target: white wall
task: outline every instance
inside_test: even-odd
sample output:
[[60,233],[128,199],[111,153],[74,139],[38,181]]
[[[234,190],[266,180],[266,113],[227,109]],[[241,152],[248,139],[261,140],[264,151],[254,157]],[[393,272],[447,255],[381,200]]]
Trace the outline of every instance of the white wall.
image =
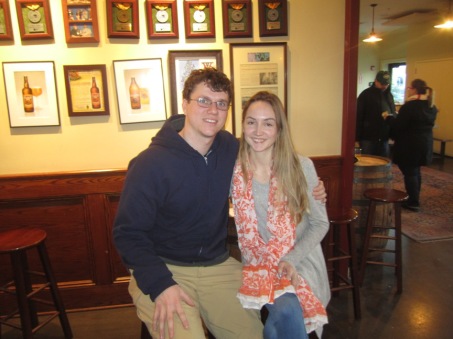
[[[0,61],[54,61],[61,123],[60,127],[34,127],[10,128],[9,123],[4,82],[0,80],[0,174],[31,173],[125,168],[129,160],[148,145],[151,139],[161,126],[160,122],[123,125],[119,124],[112,60],[162,58],[163,64],[167,111],[170,116],[170,97],[167,56],[169,50],[211,49],[223,49],[224,72],[230,75],[229,42],[236,43],[258,41],[268,42],[288,41],[288,111],[296,148],[305,155],[340,155],[341,141],[344,20],[345,1],[313,0],[288,0],[289,26],[289,37],[260,38],[258,24],[258,0],[253,0],[254,24],[254,39],[223,39],[221,0],[215,0],[216,39],[185,41],[182,0],[178,0],[179,30],[179,41],[163,42],[147,39],[144,0],[139,0],[140,39],[107,39],[105,14],[105,1],[97,1],[100,39],[99,45],[88,45],[66,44],[64,34],[61,1],[52,1],[52,19],[55,41],[50,43],[39,41],[21,42],[14,2],[10,1],[14,43],[0,42]],[[107,68],[107,81],[110,111],[110,116],[78,117],[68,117],[63,65],[81,65],[85,64],[105,64]],[[232,127],[230,118],[226,127],[230,132]],[[3,80],[3,69],[0,76]]]

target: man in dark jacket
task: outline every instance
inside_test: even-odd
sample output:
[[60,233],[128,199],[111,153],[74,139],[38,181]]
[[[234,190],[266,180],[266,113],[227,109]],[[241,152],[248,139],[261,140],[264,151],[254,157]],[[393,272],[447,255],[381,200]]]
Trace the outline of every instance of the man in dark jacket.
[[390,91],[389,85],[390,83],[390,74],[386,71],[379,71],[372,86],[364,90],[359,96],[357,102],[356,131],[356,135],[355,139],[361,149],[362,154],[367,154],[385,157],[390,157],[388,139],[389,141],[389,126],[382,120],[382,114],[385,112],[390,115],[394,115],[396,112],[393,96]]

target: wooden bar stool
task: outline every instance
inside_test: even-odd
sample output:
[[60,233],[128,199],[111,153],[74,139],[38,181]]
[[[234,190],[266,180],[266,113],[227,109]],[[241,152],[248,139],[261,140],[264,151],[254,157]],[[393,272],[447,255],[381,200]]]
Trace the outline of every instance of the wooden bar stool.
[[[401,203],[407,200],[408,196],[405,192],[393,189],[385,188],[371,188],[364,191],[364,196],[369,199],[369,208],[367,218],[367,223],[363,245],[363,249],[360,272],[360,285],[362,285],[364,280],[366,265],[368,264],[395,267],[395,271],[397,278],[397,294],[402,292],[402,248],[401,217]],[[375,219],[376,208],[379,203],[389,204],[393,204],[394,212],[394,222],[393,226],[375,225]],[[394,249],[380,248],[370,248],[370,242],[372,238],[377,239],[385,239],[394,241]],[[379,261],[379,258],[372,260],[367,260],[370,252],[394,253],[394,262]],[[382,229],[394,230],[394,235],[376,234],[373,232],[375,228]]]
[[[339,291],[347,289],[353,291],[353,298],[354,314],[356,319],[361,319],[360,295],[357,256],[357,252],[355,242],[355,232],[354,223],[358,217],[357,210],[350,208],[345,209],[328,209],[327,212],[330,224],[330,229],[322,243],[328,269],[332,272],[331,291],[334,294]],[[347,248],[346,250],[341,247],[341,234],[345,229],[347,233]],[[349,268],[350,279],[344,273],[345,268]]]
[[[32,338],[35,332],[36,332],[53,319],[58,316],[66,339],[73,337],[70,325],[60,296],[55,278],[52,271],[50,262],[45,245],[45,240],[47,236],[45,231],[38,229],[29,229],[26,228],[7,231],[0,233],[0,254],[10,254],[13,276],[13,280],[0,287],[0,291],[17,296],[18,309],[7,315],[0,317],[0,326],[3,324],[15,328],[20,329],[24,338]],[[33,248],[37,249],[44,272],[30,271],[28,267],[27,251]],[[38,318],[36,304],[37,303],[54,306],[55,311],[49,313],[46,319],[40,323]],[[39,298],[37,294],[47,288],[50,290],[53,302]],[[31,276],[38,276],[46,278],[46,283],[33,286]],[[21,326],[11,322],[10,319],[19,313]]]

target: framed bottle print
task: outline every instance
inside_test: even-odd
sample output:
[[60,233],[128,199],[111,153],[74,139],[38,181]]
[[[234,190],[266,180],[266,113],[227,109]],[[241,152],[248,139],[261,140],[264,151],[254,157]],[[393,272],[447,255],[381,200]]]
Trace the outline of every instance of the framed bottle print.
[[261,37],[270,36],[288,36],[287,4],[287,0],[259,0],[259,21],[260,35]]
[[146,0],[146,11],[148,34],[148,39],[175,38],[179,37],[178,29],[177,6],[177,0]]
[[97,16],[96,0],[62,0],[63,15],[65,28],[66,43],[76,43],[99,42],[99,34]]
[[8,0],[0,0],[0,40],[14,40],[12,28],[11,23],[11,19],[9,7]]
[[215,29],[214,6],[214,0],[184,0],[184,18],[185,24],[186,38],[211,38],[215,37]]
[[106,76],[106,65],[64,65],[64,72],[69,116],[84,116],[109,115],[109,109],[108,94]]
[[107,9],[107,18],[108,38],[139,38],[139,25],[138,4],[138,0],[122,0],[124,1],[107,0],[106,11]]
[[251,0],[222,0],[223,20],[223,28],[224,38],[241,37],[253,37],[252,24],[252,7]]
[[50,11],[49,0],[43,0],[39,1],[33,0],[16,0],[16,8],[20,31],[21,40],[40,39],[53,38],[53,31]]

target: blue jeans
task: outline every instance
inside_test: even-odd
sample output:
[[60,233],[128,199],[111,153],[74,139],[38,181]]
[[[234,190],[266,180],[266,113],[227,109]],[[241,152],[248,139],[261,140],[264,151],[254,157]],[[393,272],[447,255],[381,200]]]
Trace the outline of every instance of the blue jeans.
[[286,293],[274,300],[274,304],[267,304],[264,306],[268,309],[269,314],[265,323],[263,334],[264,339],[309,339],[305,326],[303,316],[303,312],[298,299],[296,295],[292,293]]

